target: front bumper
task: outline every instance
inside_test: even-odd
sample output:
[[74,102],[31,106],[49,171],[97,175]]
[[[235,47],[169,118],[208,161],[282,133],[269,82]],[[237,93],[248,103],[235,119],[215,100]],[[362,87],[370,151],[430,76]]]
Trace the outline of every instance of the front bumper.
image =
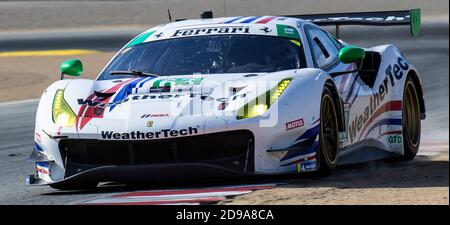
[[[59,141],[59,150],[64,163],[64,174],[63,179],[54,181],[53,183],[82,182],[107,182],[111,181],[122,182],[147,181],[168,179],[209,177],[240,176],[254,173],[254,136],[250,131],[244,130],[232,131],[201,135],[178,138],[140,141],[110,141],[87,139],[63,139]],[[26,178],[28,184],[47,184],[36,175],[31,175]]]
[[[126,182],[124,183],[172,180],[178,180],[206,178],[234,177],[254,175],[254,172],[246,172],[233,170],[211,164],[201,163],[178,163],[176,164],[146,165],[120,166],[103,166],[92,168],[65,178],[62,180],[51,183],[54,184],[66,184],[73,185],[85,183],[100,182]],[[50,184],[33,175],[29,175],[26,179],[27,185],[41,185]]]

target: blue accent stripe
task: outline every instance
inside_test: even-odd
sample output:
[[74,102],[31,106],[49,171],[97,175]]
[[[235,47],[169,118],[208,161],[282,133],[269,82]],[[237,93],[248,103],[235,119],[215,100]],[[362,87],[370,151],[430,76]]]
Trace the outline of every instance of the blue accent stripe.
[[[141,81],[145,79],[146,79],[146,77],[142,77],[140,78],[135,80],[121,88],[119,92],[117,93],[112,102],[116,102],[125,99],[128,95],[132,93],[133,88]],[[109,110],[110,112],[118,105],[111,105]]]
[[320,127],[320,123],[314,127],[309,129],[303,133],[300,137],[295,140],[295,142],[301,140],[305,139],[309,139],[313,137],[318,135]]
[[146,77],[142,77],[140,78],[135,80],[130,83],[126,86],[127,88],[126,87],[127,91],[127,95],[132,93],[133,88],[135,88],[139,82],[144,81],[142,80],[146,79]]
[[354,79],[351,85],[350,91],[349,91],[348,95],[345,100],[345,103],[348,103],[349,101],[351,96],[352,96],[354,89],[356,83],[358,78],[358,76],[357,74],[354,78]]
[[146,83],[150,80],[154,79],[155,78],[156,78],[156,76],[154,77],[149,77],[144,79],[137,83],[133,89],[131,91],[133,92],[130,92],[136,94],[139,88],[140,88]]
[[232,23],[240,19],[244,18],[244,16],[240,16],[242,17],[238,17],[231,20],[224,22],[227,24]]
[[[311,154],[312,153],[316,152],[319,143],[320,142],[316,141],[306,150],[302,149],[303,150],[296,150],[288,152],[281,160],[282,161],[286,160],[303,155]],[[300,137],[295,140],[295,142],[299,140],[303,140],[312,138],[317,136],[319,132],[320,127],[320,123],[314,127],[309,129],[303,133]],[[289,165],[293,163],[288,164]],[[285,166],[287,165],[282,165]]]
[[36,166],[37,165],[41,167],[49,168],[49,163],[45,162],[36,162]]
[[383,125],[402,125],[402,119],[397,118],[395,119],[383,119],[375,123],[368,131],[365,136],[365,138],[376,128]]
[[[297,150],[299,151],[291,151],[286,154],[281,160],[281,161],[285,161],[299,156],[311,154],[316,152],[320,142],[316,141],[305,151]],[[286,166],[291,165],[297,162],[292,162],[281,166]]]
[[144,81],[139,84],[139,88],[143,87],[144,84],[150,80],[154,79],[155,78],[157,77],[150,77],[144,80]]
[[34,145],[34,149],[40,152],[44,151],[43,150],[41,146],[35,142]]
[[250,23],[258,19],[259,18],[261,18],[261,16],[254,16],[256,17],[252,17],[241,22],[242,23]]

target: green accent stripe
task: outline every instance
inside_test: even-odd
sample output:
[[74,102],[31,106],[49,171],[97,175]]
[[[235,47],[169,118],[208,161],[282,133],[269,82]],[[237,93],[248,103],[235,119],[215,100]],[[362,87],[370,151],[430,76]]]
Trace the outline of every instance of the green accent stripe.
[[142,43],[150,36],[155,32],[153,31],[151,32],[145,33],[138,36],[133,39],[126,47],[131,47],[138,44]]
[[164,86],[165,87],[171,87],[171,82],[169,81],[165,81]]
[[161,80],[157,80],[153,82],[152,86],[153,88],[166,87],[171,87],[171,82],[170,80],[162,79]]
[[191,80],[194,86],[195,85],[200,85],[202,81],[204,78],[195,78]]
[[185,78],[178,78],[176,79],[175,80],[175,86],[185,85],[189,85],[189,79]]
[[157,80],[153,82],[152,87],[154,88],[158,88],[159,87],[162,80]]

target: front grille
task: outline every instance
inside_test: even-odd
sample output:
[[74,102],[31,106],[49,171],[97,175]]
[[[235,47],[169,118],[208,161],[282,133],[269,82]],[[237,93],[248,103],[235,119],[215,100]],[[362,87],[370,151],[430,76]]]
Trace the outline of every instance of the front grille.
[[[125,141],[120,141],[76,139],[65,139],[60,141],[59,146],[62,155],[68,163],[83,165],[101,166],[104,165],[131,165],[198,162],[208,163],[233,169],[243,169],[246,164],[250,164],[251,168],[247,167],[251,171],[253,168],[253,158],[254,135],[250,131],[242,130],[235,131],[168,139],[155,140]],[[250,160],[246,162],[247,156]]]

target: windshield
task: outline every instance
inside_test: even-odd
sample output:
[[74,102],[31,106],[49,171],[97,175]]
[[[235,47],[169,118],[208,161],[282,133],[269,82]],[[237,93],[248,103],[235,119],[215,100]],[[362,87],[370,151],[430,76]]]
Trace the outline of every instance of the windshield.
[[133,46],[122,50],[107,67],[98,78],[100,80],[121,78],[122,77],[129,77],[136,74],[117,74],[112,75],[111,72],[118,71],[139,71],[145,73],[150,73],[162,76],[202,74],[235,73],[250,73],[273,72],[292,69],[304,68],[306,63],[300,41],[278,37],[255,35],[212,35],[184,38],[180,38],[149,42]]

